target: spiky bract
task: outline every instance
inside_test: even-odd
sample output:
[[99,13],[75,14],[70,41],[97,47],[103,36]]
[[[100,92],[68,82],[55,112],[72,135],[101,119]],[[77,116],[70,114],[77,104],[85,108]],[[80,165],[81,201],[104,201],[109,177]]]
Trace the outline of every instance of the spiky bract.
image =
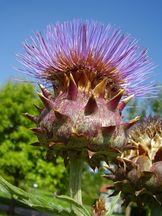
[[[92,167],[98,166],[99,161],[94,154],[94,152],[100,152],[100,160],[109,155],[109,159],[113,158],[119,151],[116,149],[121,149],[125,144],[125,131],[139,119],[136,118],[128,123],[123,124],[121,114],[120,114],[124,106],[129,101],[130,97],[120,102],[120,100],[124,92],[122,89],[111,99],[104,100],[105,91],[104,84],[105,81],[101,81],[93,90],[86,92],[87,85],[82,83],[83,79],[85,81],[83,74],[80,79],[82,84],[76,84],[72,75],[69,78],[66,76],[67,83],[69,82],[66,93],[61,93],[55,97],[41,85],[42,94],[39,95],[46,108],[38,109],[41,115],[37,117],[26,114],[28,118],[37,124],[37,127],[32,129],[37,135],[40,142],[34,145],[42,145],[49,148],[48,155],[53,151],[63,153],[64,158],[68,158],[68,151],[85,151],[84,157],[88,155],[88,150],[91,157],[91,163]],[[86,83],[89,83],[88,79]]]
[[107,176],[107,178],[113,180],[115,193],[122,191],[122,195],[126,205],[133,201],[140,205],[149,204],[151,205],[157,203],[162,204],[162,120],[157,118],[147,118],[144,122],[140,123],[134,128],[130,130],[128,143],[133,149],[124,152],[121,157],[117,157],[116,163],[113,169],[111,169],[112,174]]

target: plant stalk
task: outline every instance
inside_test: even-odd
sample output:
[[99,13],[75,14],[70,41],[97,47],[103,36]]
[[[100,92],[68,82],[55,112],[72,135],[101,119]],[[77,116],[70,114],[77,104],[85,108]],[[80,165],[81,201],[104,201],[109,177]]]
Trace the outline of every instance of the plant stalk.
[[80,154],[82,153],[79,153],[79,155],[74,154],[70,154],[70,174],[69,183],[70,193],[70,197],[74,199],[77,202],[82,205],[82,200],[81,183],[82,172],[83,164],[83,159],[82,161],[81,156]]

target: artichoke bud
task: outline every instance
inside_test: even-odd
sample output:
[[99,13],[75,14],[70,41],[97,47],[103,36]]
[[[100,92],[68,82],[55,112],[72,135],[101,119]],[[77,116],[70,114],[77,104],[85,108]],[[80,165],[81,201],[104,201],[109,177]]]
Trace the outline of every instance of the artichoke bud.
[[[126,142],[125,133],[130,123],[122,123],[121,108],[120,104],[123,103],[121,99],[124,94],[124,90],[122,89],[117,92],[110,92],[114,95],[111,99],[107,97],[106,79],[99,81],[95,80],[96,86],[92,89],[90,89],[90,84],[94,81],[89,78],[92,76],[81,76],[79,80],[75,74],[70,73],[65,75],[61,81],[66,87],[64,91],[61,87],[55,96],[44,87],[41,84],[40,87],[42,92],[38,94],[45,108],[38,109],[40,113],[39,116],[33,116],[29,114],[24,114],[27,118],[35,123],[37,127],[31,130],[37,135],[40,145],[45,146],[51,150],[62,151],[80,151],[85,150],[92,153],[100,152],[104,156],[106,157],[109,151],[113,154],[113,149],[122,149]],[[116,157],[116,153],[114,153],[114,157]]]

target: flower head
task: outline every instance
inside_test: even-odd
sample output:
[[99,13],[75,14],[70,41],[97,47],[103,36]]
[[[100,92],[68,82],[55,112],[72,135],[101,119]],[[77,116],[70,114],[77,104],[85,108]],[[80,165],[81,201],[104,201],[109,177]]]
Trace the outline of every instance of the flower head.
[[[98,165],[101,160],[109,154],[109,159],[119,151],[116,148],[122,149],[126,142],[125,131],[139,119],[138,117],[127,123],[123,123],[121,113],[123,109],[128,102],[134,95],[141,96],[148,92],[152,87],[143,83],[151,71],[152,66],[147,56],[146,51],[142,49],[137,45],[137,41],[127,34],[121,34],[120,30],[114,28],[109,25],[105,26],[99,23],[93,22],[72,21],[54,25],[48,27],[44,37],[40,32],[33,38],[31,38],[31,43],[25,42],[24,46],[26,54],[21,55],[21,61],[28,69],[31,74],[40,80],[44,80],[52,84],[54,88],[54,95],[41,85],[42,94],[38,94],[44,104],[44,108],[40,112],[40,116],[36,117],[27,114],[27,117],[36,123],[37,127],[32,130],[37,134],[39,142],[37,145],[43,145],[48,147],[50,151],[59,151],[64,152],[63,155],[68,158],[68,151],[85,151],[85,157],[90,150],[91,166],[94,167]],[[123,96],[127,97],[120,101]],[[97,158],[95,153],[97,152]]]
[[78,21],[59,23],[53,25],[49,25],[44,36],[40,33],[38,33],[32,37],[30,42],[25,41],[24,46],[26,53],[20,56],[20,60],[29,70],[25,69],[25,71],[37,78],[42,79],[46,82],[48,81],[61,88],[63,87],[62,77],[64,73],[72,73],[76,80],[80,73],[85,72],[91,82],[93,87],[102,79],[107,78],[107,85],[108,91],[117,89],[124,88],[126,95],[134,94],[137,96],[142,96],[148,93],[153,93],[154,87],[150,84],[146,84],[146,80],[150,77],[153,66],[147,54],[147,50],[140,47],[135,39],[131,35],[122,33],[120,29],[115,28],[110,25],[106,26],[98,22]]

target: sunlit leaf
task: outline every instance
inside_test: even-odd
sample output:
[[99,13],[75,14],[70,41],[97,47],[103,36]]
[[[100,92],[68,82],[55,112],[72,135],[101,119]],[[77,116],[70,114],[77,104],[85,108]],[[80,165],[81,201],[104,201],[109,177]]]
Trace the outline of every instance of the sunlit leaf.
[[110,204],[110,206],[108,210],[104,215],[105,216],[112,216],[113,211],[114,207],[117,203],[119,201],[120,195],[122,193],[117,194],[119,195],[114,196]]
[[57,196],[58,199],[65,201],[71,205],[72,205],[72,207],[74,211],[77,215],[77,216],[81,215],[82,216],[91,216],[90,212],[82,205],[81,205],[78,203],[73,199],[67,196],[63,195],[61,196]]

